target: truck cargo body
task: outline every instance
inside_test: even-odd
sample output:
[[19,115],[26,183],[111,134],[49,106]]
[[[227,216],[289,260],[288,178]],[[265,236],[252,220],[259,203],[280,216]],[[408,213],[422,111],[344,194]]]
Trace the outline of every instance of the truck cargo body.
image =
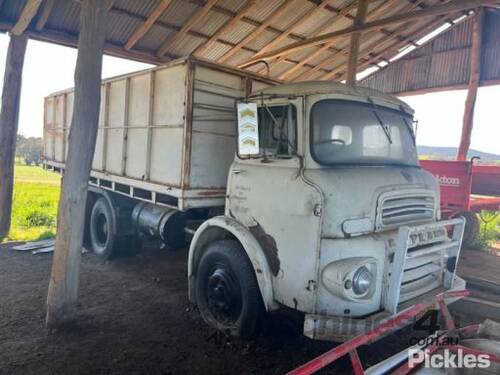
[[[208,62],[187,58],[175,61],[164,66],[106,80],[102,82],[99,127],[91,175],[91,184],[142,200],[179,209],[183,211],[190,208],[223,206],[228,171],[235,154],[234,102],[236,98],[244,97],[246,90],[264,88],[273,82],[245,72],[214,65]],[[44,163],[47,168],[62,172],[66,161],[74,95],[74,90],[70,89],[50,95],[45,100],[44,139]]]

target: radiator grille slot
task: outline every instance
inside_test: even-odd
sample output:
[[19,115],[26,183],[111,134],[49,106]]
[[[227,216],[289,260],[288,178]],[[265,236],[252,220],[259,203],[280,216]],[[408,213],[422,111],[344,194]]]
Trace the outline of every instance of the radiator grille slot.
[[385,199],[382,204],[381,211],[381,220],[383,225],[391,225],[404,223],[408,223],[432,219],[434,214],[435,202],[433,197],[428,195],[421,195],[423,196],[401,197],[397,197]]

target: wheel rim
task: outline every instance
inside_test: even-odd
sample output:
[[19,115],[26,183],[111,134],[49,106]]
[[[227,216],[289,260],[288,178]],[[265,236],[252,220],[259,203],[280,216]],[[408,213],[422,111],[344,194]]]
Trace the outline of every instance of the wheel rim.
[[206,292],[207,306],[211,314],[220,324],[229,325],[237,321],[241,313],[242,304],[241,289],[238,281],[232,270],[226,264],[215,264],[208,273],[208,278],[206,284]]
[[102,213],[101,213],[97,216],[96,225],[96,239],[99,245],[104,246],[106,243],[108,238],[109,228],[108,222],[106,216]]

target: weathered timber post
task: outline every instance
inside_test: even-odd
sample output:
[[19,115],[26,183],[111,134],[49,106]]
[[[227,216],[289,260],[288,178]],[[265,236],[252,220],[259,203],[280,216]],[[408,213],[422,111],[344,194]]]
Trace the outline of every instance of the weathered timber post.
[[478,89],[480,81],[481,69],[481,58],[482,30],[483,8],[479,8],[474,15],[472,37],[472,44],[470,54],[470,72],[468,88],[463,118],[463,122],[461,138],[459,148],[457,154],[457,160],[464,161],[466,160],[470,145],[473,126],[473,120]]
[[23,35],[19,36],[11,35],[7,56],[2,97],[2,104],[0,116],[0,243],[8,234],[10,229],[12,205],[13,179],[16,143],[16,139],[18,128],[19,111],[22,79],[22,74],[27,41],[27,36]]
[[[353,86],[357,85],[356,84],[357,64],[359,52],[361,33],[359,32],[353,32],[351,36],[350,43],[350,48],[347,69],[346,84]],[[355,27],[359,27],[364,23],[366,16],[368,5],[368,0],[359,0],[358,4],[357,13],[353,25]]]
[[78,292],[80,260],[83,238],[85,209],[89,178],[94,153],[97,134],[101,91],[102,56],[105,38],[105,22],[108,11],[108,1],[98,0],[83,0],[81,4],[80,19],[80,27],[77,62],[75,72],[75,91],[74,106],[69,139],[69,149],[58,212],[56,244],[48,293],[46,323],[49,328],[73,319]]

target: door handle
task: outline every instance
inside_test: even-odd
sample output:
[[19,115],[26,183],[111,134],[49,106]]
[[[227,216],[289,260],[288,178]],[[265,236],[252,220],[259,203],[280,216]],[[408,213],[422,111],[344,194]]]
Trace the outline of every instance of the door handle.
[[244,174],[245,172],[245,170],[243,170],[233,169],[232,172],[234,174]]

